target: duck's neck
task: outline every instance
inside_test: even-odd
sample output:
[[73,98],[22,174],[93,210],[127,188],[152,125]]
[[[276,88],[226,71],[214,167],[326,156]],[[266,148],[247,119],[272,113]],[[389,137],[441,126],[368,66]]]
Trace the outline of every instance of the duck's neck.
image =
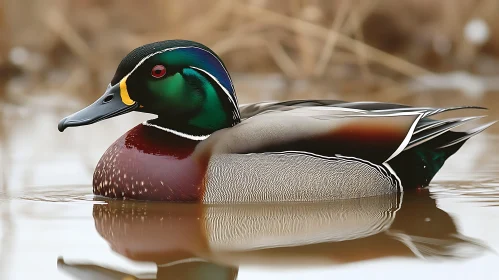
[[238,111],[237,104],[233,105],[227,97],[226,93],[217,86],[214,85],[205,77],[197,73],[196,78],[190,81],[197,84],[193,86],[203,91],[204,100],[202,106],[195,113],[175,116],[169,115],[158,115],[158,118],[148,121],[144,124],[173,133],[179,136],[195,140],[203,140],[216,131],[225,128],[234,126],[240,122]]

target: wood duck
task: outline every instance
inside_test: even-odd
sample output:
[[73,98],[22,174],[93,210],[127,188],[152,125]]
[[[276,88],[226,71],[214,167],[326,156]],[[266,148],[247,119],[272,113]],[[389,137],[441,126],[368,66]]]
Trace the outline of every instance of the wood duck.
[[213,203],[241,203],[330,200],[371,196],[400,192],[404,189],[427,186],[446,160],[470,138],[494,123],[489,123],[464,132],[453,131],[457,126],[480,117],[468,117],[438,120],[430,117],[445,111],[480,107],[458,107],[446,108],[412,107],[398,104],[371,102],[349,102],[330,100],[297,100],[281,102],[267,102],[239,105],[231,78],[222,60],[209,48],[199,43],[183,40],[168,40],[144,45],[130,52],[120,63],[113,78],[104,94],[91,105],[61,120],[58,127],[61,132],[68,127],[87,125],[133,111],[155,114],[157,118],[142,123],[129,130],[108,148],[98,163],[93,176],[93,194],[111,198],[126,199]]

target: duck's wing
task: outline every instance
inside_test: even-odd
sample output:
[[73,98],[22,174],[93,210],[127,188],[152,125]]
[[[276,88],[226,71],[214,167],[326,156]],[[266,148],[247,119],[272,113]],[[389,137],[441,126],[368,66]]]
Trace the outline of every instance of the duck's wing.
[[263,112],[276,111],[286,111],[301,107],[331,106],[347,103],[348,102],[337,100],[291,100],[289,101],[280,101],[260,102],[256,103],[244,104],[240,105],[239,108],[241,116],[241,119],[246,119],[254,116]]
[[371,102],[349,102],[338,100],[291,100],[289,101],[259,102],[258,103],[244,104],[239,107],[242,119],[246,119],[261,113],[272,111],[286,111],[306,107],[335,107],[349,109],[353,111],[367,111],[382,110],[409,109],[413,107],[405,105],[393,103]]
[[[394,103],[373,102],[369,101],[363,102],[348,102],[337,100],[290,100],[292,101],[274,102],[264,102],[241,105],[240,107],[242,119],[246,119],[257,115],[271,112],[288,111],[294,110],[298,108],[309,108],[313,109],[319,107],[337,108],[338,111],[369,114],[384,115],[395,115],[398,113],[425,112],[424,117],[420,119],[417,123],[409,144],[403,149],[406,150],[435,138],[454,128],[459,126],[469,121],[484,117],[484,116],[456,118],[450,119],[436,120],[429,117],[445,112],[466,109],[485,109],[487,108],[476,106],[460,106],[444,108],[422,107],[412,107],[407,105]],[[484,125],[468,131],[463,135],[458,138],[446,141],[448,143],[442,143],[442,147],[460,143],[481,132],[493,124],[493,122]],[[331,109],[332,113],[336,114],[335,109]]]
[[420,107],[414,107],[402,104],[367,101],[359,102],[349,102],[338,100],[291,100],[289,101],[277,101],[253,103],[240,105],[241,118],[246,119],[261,113],[272,111],[285,111],[306,107],[333,107],[349,109],[353,111],[364,111],[380,113],[391,113],[417,111],[433,111],[432,115],[452,110],[467,109],[484,109],[486,108],[475,106],[462,106],[446,108]]
[[256,115],[231,128],[222,130],[215,133],[198,145],[197,150],[207,151],[211,154],[237,154],[283,152],[304,152],[329,157],[340,155],[361,158],[377,163],[383,163],[401,151],[408,143],[415,129],[418,122],[427,112],[423,111],[388,113],[372,113],[362,110],[350,110],[349,108],[314,106],[312,107],[299,107],[284,111],[280,110],[276,111],[267,110]]
[[[443,135],[445,139],[440,141],[441,146],[458,141],[465,141],[468,134],[451,137],[445,133],[466,122],[477,118],[473,117],[442,120],[429,119],[433,115],[451,110],[479,107],[459,107],[445,108],[411,107],[405,105],[370,102],[361,102],[349,103],[338,101],[289,101],[253,105],[257,112],[237,126],[217,132],[201,143],[199,149],[208,151],[212,154],[227,153],[239,154],[281,152],[303,152],[328,157],[339,155],[363,159],[376,163],[383,163],[392,159],[402,152]],[[243,107],[242,115],[250,116],[250,107]],[[479,132],[487,127],[479,127]],[[473,130],[473,134],[479,133]]]

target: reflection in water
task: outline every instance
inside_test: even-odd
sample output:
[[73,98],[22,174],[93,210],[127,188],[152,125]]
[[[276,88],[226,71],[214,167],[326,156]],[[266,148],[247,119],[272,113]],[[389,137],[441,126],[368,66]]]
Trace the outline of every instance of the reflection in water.
[[[97,204],[92,207],[96,230],[110,245],[114,251],[132,260],[152,262],[157,264],[157,279],[236,279],[239,266],[254,264],[265,266],[289,266],[334,265],[390,257],[429,258],[435,257],[448,258],[463,258],[475,256],[486,249],[478,242],[459,234],[451,217],[437,207],[435,201],[425,189],[419,192],[344,200],[326,203],[311,203],[267,205],[220,205],[174,204],[122,201],[110,201],[106,204]],[[59,269],[80,279],[135,279],[132,275],[95,265],[69,264],[60,259]]]

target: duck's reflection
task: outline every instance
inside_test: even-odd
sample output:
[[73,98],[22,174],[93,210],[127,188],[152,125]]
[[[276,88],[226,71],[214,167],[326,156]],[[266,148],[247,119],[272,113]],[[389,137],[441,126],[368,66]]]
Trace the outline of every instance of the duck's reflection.
[[[427,191],[403,194],[398,194],[321,203],[266,205],[217,205],[175,204],[117,201],[110,201],[106,204],[96,204],[92,210],[97,231],[108,241],[114,251],[132,260],[154,262],[158,267],[156,279],[236,279],[238,266],[250,264],[264,266],[301,265],[305,266],[348,263],[386,257],[415,257],[419,258],[440,257],[469,257],[482,252],[484,247],[475,241],[459,234],[451,217],[437,207],[435,201]],[[88,265],[70,265],[60,262],[60,268],[74,275],[92,274],[92,279],[108,279],[110,270]],[[116,277],[123,279],[124,273],[113,270]]]

